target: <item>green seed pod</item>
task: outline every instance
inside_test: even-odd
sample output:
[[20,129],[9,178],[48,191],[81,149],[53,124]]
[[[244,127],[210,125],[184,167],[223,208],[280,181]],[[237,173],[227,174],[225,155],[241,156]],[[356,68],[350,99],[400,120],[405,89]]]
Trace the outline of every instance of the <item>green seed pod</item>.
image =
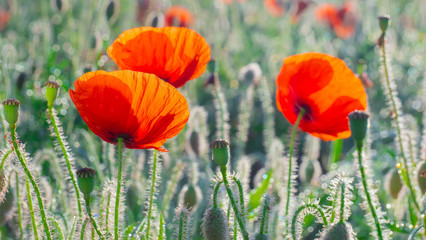
[[6,121],[11,125],[9,126],[14,127],[16,124],[18,120],[19,116],[19,107],[20,103],[18,100],[12,99],[8,99],[4,101],[3,100],[4,110],[4,114]]
[[8,187],[8,179],[4,169],[2,167],[0,170],[0,204],[4,201],[5,197]]
[[365,138],[367,132],[368,120],[369,116],[366,112],[362,111],[355,110],[348,115],[352,137],[354,140],[358,149],[362,148],[364,138]]
[[321,239],[324,240],[354,240],[354,233],[352,227],[348,224],[344,222],[340,222],[336,224],[335,224],[328,229],[326,231],[325,236]]
[[385,188],[388,193],[392,198],[397,199],[400,192],[403,186],[400,176],[397,169],[391,169],[387,174],[385,177]]
[[211,150],[212,148],[212,158],[216,163],[218,166],[222,167],[226,167],[227,164],[229,160],[229,144],[226,140],[220,139],[216,139],[218,140],[214,140],[210,145]]
[[54,81],[50,81],[46,82],[46,97],[48,105],[48,107],[52,107],[54,105],[54,101],[56,100],[58,94],[58,90],[60,86],[60,84]]
[[186,184],[182,189],[182,191],[180,197],[180,201],[182,205],[189,209],[192,212],[194,212],[198,206],[199,202],[201,201],[202,197],[201,191],[198,186],[191,184]]
[[422,194],[425,194],[426,190],[426,162],[420,163],[417,169],[417,177],[418,183],[420,187]]
[[90,195],[94,188],[95,184],[95,179],[94,177],[96,173],[94,169],[88,168],[82,168],[76,171],[77,179],[80,190],[84,195],[84,197],[86,201],[87,204],[90,199]]
[[264,234],[257,233],[255,236],[255,240],[269,240],[271,239],[268,234],[262,233]]
[[383,15],[378,17],[380,29],[383,31],[381,32],[385,32],[390,24],[390,17],[391,19],[390,15]]
[[203,234],[206,240],[229,240],[229,229],[227,217],[223,210],[217,207],[213,207],[206,210],[202,221],[202,226],[201,226]]

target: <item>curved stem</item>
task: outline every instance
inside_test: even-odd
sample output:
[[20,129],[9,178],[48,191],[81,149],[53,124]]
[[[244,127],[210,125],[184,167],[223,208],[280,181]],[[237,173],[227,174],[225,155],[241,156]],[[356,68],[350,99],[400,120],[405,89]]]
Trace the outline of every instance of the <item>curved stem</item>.
[[296,240],[298,239],[296,235],[296,224],[297,218],[301,211],[302,211],[306,208],[314,208],[320,215],[322,219],[323,223],[325,227],[328,226],[328,222],[324,213],[320,207],[316,204],[312,203],[308,203],[301,206],[297,209],[293,217],[292,222],[292,236],[294,240]]
[[401,156],[403,159],[404,168],[402,172],[403,176],[403,177],[406,181],[405,182],[409,190],[413,200],[415,204],[416,209],[420,212],[420,207],[417,201],[416,195],[412,186],[409,171],[408,165],[408,161],[404,151],[403,144],[402,133],[401,129],[399,125],[400,121],[399,119],[399,115],[396,102],[391,85],[390,80],[389,72],[387,64],[386,55],[385,45],[385,41],[383,41],[382,52],[382,59],[384,70],[386,82],[386,85],[392,106],[392,109],[395,115],[396,127],[399,147],[401,152]]
[[119,229],[118,225],[119,219],[119,208],[120,198],[122,179],[122,172],[123,152],[123,140],[122,138],[118,138],[117,148],[118,158],[118,170],[117,183],[117,187],[115,203],[115,210],[114,221],[115,219],[114,226],[114,230],[115,240],[119,240]]
[[50,119],[51,122],[57,139],[60,146],[67,166],[68,172],[71,178],[71,180],[73,184],[74,190],[76,194],[76,200],[78,208],[79,217],[83,216],[82,215],[82,209],[80,199],[80,193],[74,173],[70,162],[70,158],[65,146],[64,142],[59,131],[56,121],[55,117],[55,113],[53,111],[53,106],[48,107],[48,108]]
[[8,158],[8,157],[13,151],[13,149],[11,149],[7,151],[3,157],[0,164],[0,169],[1,169],[3,168],[7,158]]
[[265,201],[262,211],[262,217],[261,222],[259,235],[260,233],[260,235],[265,234],[263,233],[267,231],[267,229],[265,229],[265,225],[266,227],[268,223],[267,219],[268,221],[268,215],[267,215],[268,213],[269,203],[268,203]]
[[289,151],[289,158],[288,163],[289,161],[287,187],[286,200],[286,204],[285,213],[287,225],[287,232],[288,230],[288,221],[289,211],[291,192],[291,182],[293,170],[292,161],[294,146],[295,138],[296,134],[299,124],[305,113],[305,109],[301,108],[296,121],[293,128],[290,142]]
[[157,162],[157,157],[158,151],[156,150],[155,149],[154,153],[152,171],[152,177],[150,193],[148,209],[147,220],[146,239],[149,239],[150,233],[151,222],[152,212],[152,208],[154,197],[156,180]]
[[362,182],[364,188],[364,192],[366,196],[369,208],[370,208],[374,220],[375,226],[376,224],[377,235],[379,239],[383,239],[382,231],[378,217],[376,213],[376,211],[372,202],[369,190],[368,191],[367,179],[362,159],[362,148],[358,147],[358,159],[359,169],[361,174]]
[[85,231],[88,221],[88,219],[85,219],[82,226],[80,236],[80,240],[84,240],[85,238],[84,239],[85,235]]
[[224,181],[219,181],[221,182],[216,183],[214,190],[213,197],[213,207],[216,208],[218,204],[217,203],[217,199],[218,193],[220,186],[223,182]]
[[245,213],[244,198],[244,193],[242,185],[239,179],[238,179],[234,176],[233,175],[232,179],[237,185],[239,192],[240,201],[241,215],[243,217],[243,221],[245,220],[244,215],[245,217]]
[[27,177],[30,181],[35,191],[37,198],[41,216],[41,221],[42,221],[47,239],[51,240],[51,235],[49,227],[47,221],[47,219],[43,202],[39,188],[34,178],[30,172],[26,164],[26,162],[20,152],[19,149],[15,134],[15,126],[10,126],[10,131],[12,139],[13,146],[16,154],[22,166]]
[[15,171],[15,181],[16,193],[16,197],[18,220],[19,229],[20,235],[20,239],[23,239],[23,234],[24,236],[22,223],[23,222],[22,218],[21,205],[20,196],[19,181],[19,177],[18,172]]
[[97,224],[94,218],[93,217],[91,212],[90,203],[86,202],[87,213],[88,213],[90,220],[92,223],[93,227],[95,230],[100,239],[105,239],[103,235],[99,229]]
[[244,240],[248,240],[249,238],[248,232],[247,232],[245,227],[244,222],[241,215],[240,215],[238,207],[233,196],[232,190],[230,188],[227,178],[227,170],[226,166],[220,168],[222,175],[224,184],[230,201],[240,228],[243,236]]
[[34,238],[38,240],[39,239],[36,220],[35,219],[34,209],[33,206],[31,193],[30,184],[27,178],[26,179],[26,186],[27,194],[28,204],[30,215],[32,225],[34,234]]

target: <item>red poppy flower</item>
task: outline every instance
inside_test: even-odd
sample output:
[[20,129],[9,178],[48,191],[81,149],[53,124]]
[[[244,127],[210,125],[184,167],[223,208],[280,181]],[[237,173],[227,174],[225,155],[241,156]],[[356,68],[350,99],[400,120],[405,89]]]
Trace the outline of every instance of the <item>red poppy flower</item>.
[[128,30],[122,33],[108,49],[109,55],[121,69],[126,69],[154,74],[176,87],[181,87],[188,81],[198,77],[204,72],[210,59],[210,48],[204,38],[191,29],[175,27],[156,28],[150,27],[141,27]]
[[264,0],[264,4],[265,8],[270,15],[275,17],[279,17],[283,15],[285,11],[284,4],[281,0]]
[[295,13],[291,16],[291,23],[293,24],[297,24],[299,22],[301,14],[306,10],[311,3],[313,3],[312,1],[304,0],[299,0],[298,2],[297,0],[297,5]]
[[117,142],[119,138],[123,138],[124,147],[135,149],[142,149],[153,148],[162,151],[167,151],[162,146],[167,139],[175,136],[182,130],[189,118],[189,110],[185,98],[172,86],[152,74],[123,70],[112,72],[98,71],[86,73],[74,83],[75,91],[69,90],[70,96],[81,116],[91,130],[105,141],[113,144]]
[[276,81],[277,86],[276,97],[277,107],[289,121],[292,125],[295,123],[302,108],[306,111],[299,125],[300,129],[326,141],[341,138],[346,138],[351,135],[347,118],[348,114],[355,110],[365,110],[367,102],[366,94],[361,82],[342,60],[322,53],[305,53],[292,56],[285,59],[282,67]]
[[192,22],[192,16],[191,14],[186,8],[178,6],[173,6],[167,10],[165,14],[165,18],[166,26],[167,26],[188,27]]
[[0,31],[1,31],[8,25],[10,18],[10,14],[6,11],[1,8],[0,9]]
[[325,4],[321,6],[316,9],[316,15],[317,19],[327,21],[329,25],[334,31],[338,37],[343,38],[347,38],[353,35],[355,28],[356,20],[352,4],[348,2],[338,9],[332,4]]
[[[221,0],[224,4],[228,5],[232,3],[234,1],[232,0]],[[236,0],[241,3],[247,2],[246,1],[246,0]]]

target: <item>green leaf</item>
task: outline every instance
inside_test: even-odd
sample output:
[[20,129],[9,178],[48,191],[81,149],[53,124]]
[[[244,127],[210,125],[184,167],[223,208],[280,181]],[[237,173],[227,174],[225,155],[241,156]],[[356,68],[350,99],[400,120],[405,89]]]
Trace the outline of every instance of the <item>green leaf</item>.
[[253,210],[258,207],[261,203],[262,196],[266,193],[271,179],[273,170],[269,170],[266,174],[266,178],[264,178],[262,182],[254,189],[249,193],[249,197],[248,210],[249,212]]

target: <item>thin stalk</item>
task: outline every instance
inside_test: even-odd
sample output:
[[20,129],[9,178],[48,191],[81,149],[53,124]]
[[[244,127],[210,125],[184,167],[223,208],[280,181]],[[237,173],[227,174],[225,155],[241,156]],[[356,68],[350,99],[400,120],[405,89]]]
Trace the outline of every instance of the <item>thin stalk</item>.
[[287,220],[286,221],[288,224],[289,208],[290,204],[291,188],[291,184],[292,174],[293,170],[292,161],[294,146],[295,139],[297,130],[300,122],[305,113],[305,109],[301,108],[297,119],[294,125],[292,132],[290,143],[289,154],[289,158],[288,163],[289,161],[288,174],[287,187],[286,202],[285,215]]
[[[6,136],[7,132],[6,128],[6,124],[5,123],[3,114],[0,114],[0,123],[2,128],[2,132],[3,132],[2,136]],[[7,139],[5,138],[3,138],[4,142],[4,145],[5,147],[8,146],[7,143]],[[1,109],[4,107],[2,106],[0,108]],[[2,98],[3,100],[3,97]]]
[[399,124],[400,123],[398,111],[396,103],[390,81],[389,72],[387,64],[385,45],[385,41],[383,41],[382,52],[382,59],[384,70],[386,82],[386,85],[392,106],[393,111],[395,115],[396,127],[399,147],[401,152],[401,156],[403,159],[404,168],[402,172],[404,178],[407,186],[408,187],[413,200],[415,204],[416,209],[420,212],[420,207],[417,201],[416,195],[413,188],[410,177],[408,165],[408,161],[405,154],[403,146],[403,142],[401,130]]
[[107,203],[105,217],[105,226],[106,232],[110,233],[109,232],[109,212],[111,200],[111,194],[109,194],[107,199]]
[[86,202],[87,213],[88,213],[90,220],[92,223],[93,227],[95,230],[100,239],[105,239],[103,235],[99,229],[97,224],[94,218],[93,217],[91,210],[90,203]]
[[74,238],[74,234],[78,220],[77,216],[76,218],[75,216],[74,219],[73,224],[68,235],[67,240],[73,240]]
[[213,207],[216,208],[218,207],[217,200],[218,193],[220,186],[223,182],[224,181],[219,181],[221,182],[216,183],[214,190],[213,197]]
[[115,203],[115,210],[114,221],[115,219],[114,226],[114,230],[115,240],[119,240],[119,229],[118,225],[119,219],[119,206],[121,189],[122,181],[122,172],[123,152],[123,140],[122,138],[118,138],[117,148],[118,156],[118,165],[119,163],[117,182],[117,187]]
[[344,198],[345,192],[345,184],[342,183],[341,186],[341,196],[340,213],[340,218],[339,222],[342,223],[344,222],[344,215],[345,203],[344,199],[346,198]]
[[30,185],[28,180],[26,177],[26,187],[27,193],[28,205],[30,213],[31,221],[33,229],[34,234],[34,238],[38,240],[39,238],[37,224],[35,218],[34,210],[32,200]]
[[39,188],[34,178],[30,172],[26,164],[26,162],[21,154],[19,150],[19,146],[18,146],[15,134],[15,126],[10,126],[10,131],[12,139],[13,146],[16,154],[24,170],[26,175],[30,181],[35,191],[37,198],[41,216],[41,219],[47,239],[52,239],[48,223],[47,224],[47,219],[43,202]]
[[239,191],[240,203],[241,212],[241,216],[243,216],[243,221],[245,220],[244,218],[245,214],[244,197],[244,193],[242,185],[240,181],[234,176],[233,175],[232,179],[237,185]]
[[265,203],[262,210],[262,217],[261,221],[260,230],[259,234],[261,235],[267,232],[264,231],[266,230],[265,227],[267,223],[268,225],[268,219],[267,215],[269,204],[268,205],[266,201],[265,202]]
[[179,220],[179,231],[178,236],[179,240],[182,240],[183,238],[183,226],[184,218],[183,220],[184,216],[184,212],[183,211],[180,213]]
[[22,240],[23,238],[24,233],[23,232],[22,218],[21,205],[20,197],[19,180],[19,176],[17,172],[15,170],[15,174],[16,192],[16,198],[18,218],[18,223],[20,235],[20,239]]
[[362,158],[362,147],[358,147],[358,159],[359,169],[361,174],[361,178],[368,204],[370,209],[376,226],[377,234],[377,235],[379,239],[383,239],[382,229],[381,228],[376,211],[373,204],[372,203],[371,197],[368,189],[367,180],[363,163]]
[[49,106],[51,107],[48,107],[50,119],[58,141],[60,146],[67,166],[68,172],[71,178],[76,195],[76,200],[78,208],[79,217],[82,217],[82,209],[80,199],[80,193],[74,173],[69,159],[70,159],[69,155],[66,149],[60,133],[58,127],[56,123],[55,116],[53,110],[53,106]]
[[1,170],[4,166],[5,162],[8,157],[13,151],[13,149],[11,149],[7,151],[3,157],[1,161],[0,168]]
[[298,239],[296,235],[296,224],[298,216],[304,209],[309,208],[314,208],[320,215],[322,219],[323,223],[325,227],[328,226],[328,222],[324,212],[322,210],[317,204],[312,203],[308,203],[308,204],[303,205],[297,209],[293,217],[292,222],[292,236],[294,240],[296,240]]
[[227,170],[226,166],[220,168],[222,175],[224,184],[230,201],[240,228],[243,236],[244,240],[248,240],[249,238],[249,236],[244,224],[244,222],[241,215],[240,215],[238,207],[235,200],[233,196],[233,194],[228,182],[227,177]]
[[150,192],[148,209],[147,220],[146,239],[149,239],[150,233],[151,221],[152,211],[152,207],[154,198],[156,179],[157,161],[157,157],[158,151],[156,150],[155,149],[154,153],[152,171],[152,176],[151,187]]
[[85,238],[84,239],[85,235],[85,231],[88,221],[88,219],[85,219],[82,226],[80,236],[80,240],[84,240]]
[[59,237],[60,240],[63,240],[64,238],[62,231],[62,228],[61,230],[59,223],[55,220],[57,219],[51,218],[49,218],[50,222],[51,220],[55,226],[56,230],[57,229]]

